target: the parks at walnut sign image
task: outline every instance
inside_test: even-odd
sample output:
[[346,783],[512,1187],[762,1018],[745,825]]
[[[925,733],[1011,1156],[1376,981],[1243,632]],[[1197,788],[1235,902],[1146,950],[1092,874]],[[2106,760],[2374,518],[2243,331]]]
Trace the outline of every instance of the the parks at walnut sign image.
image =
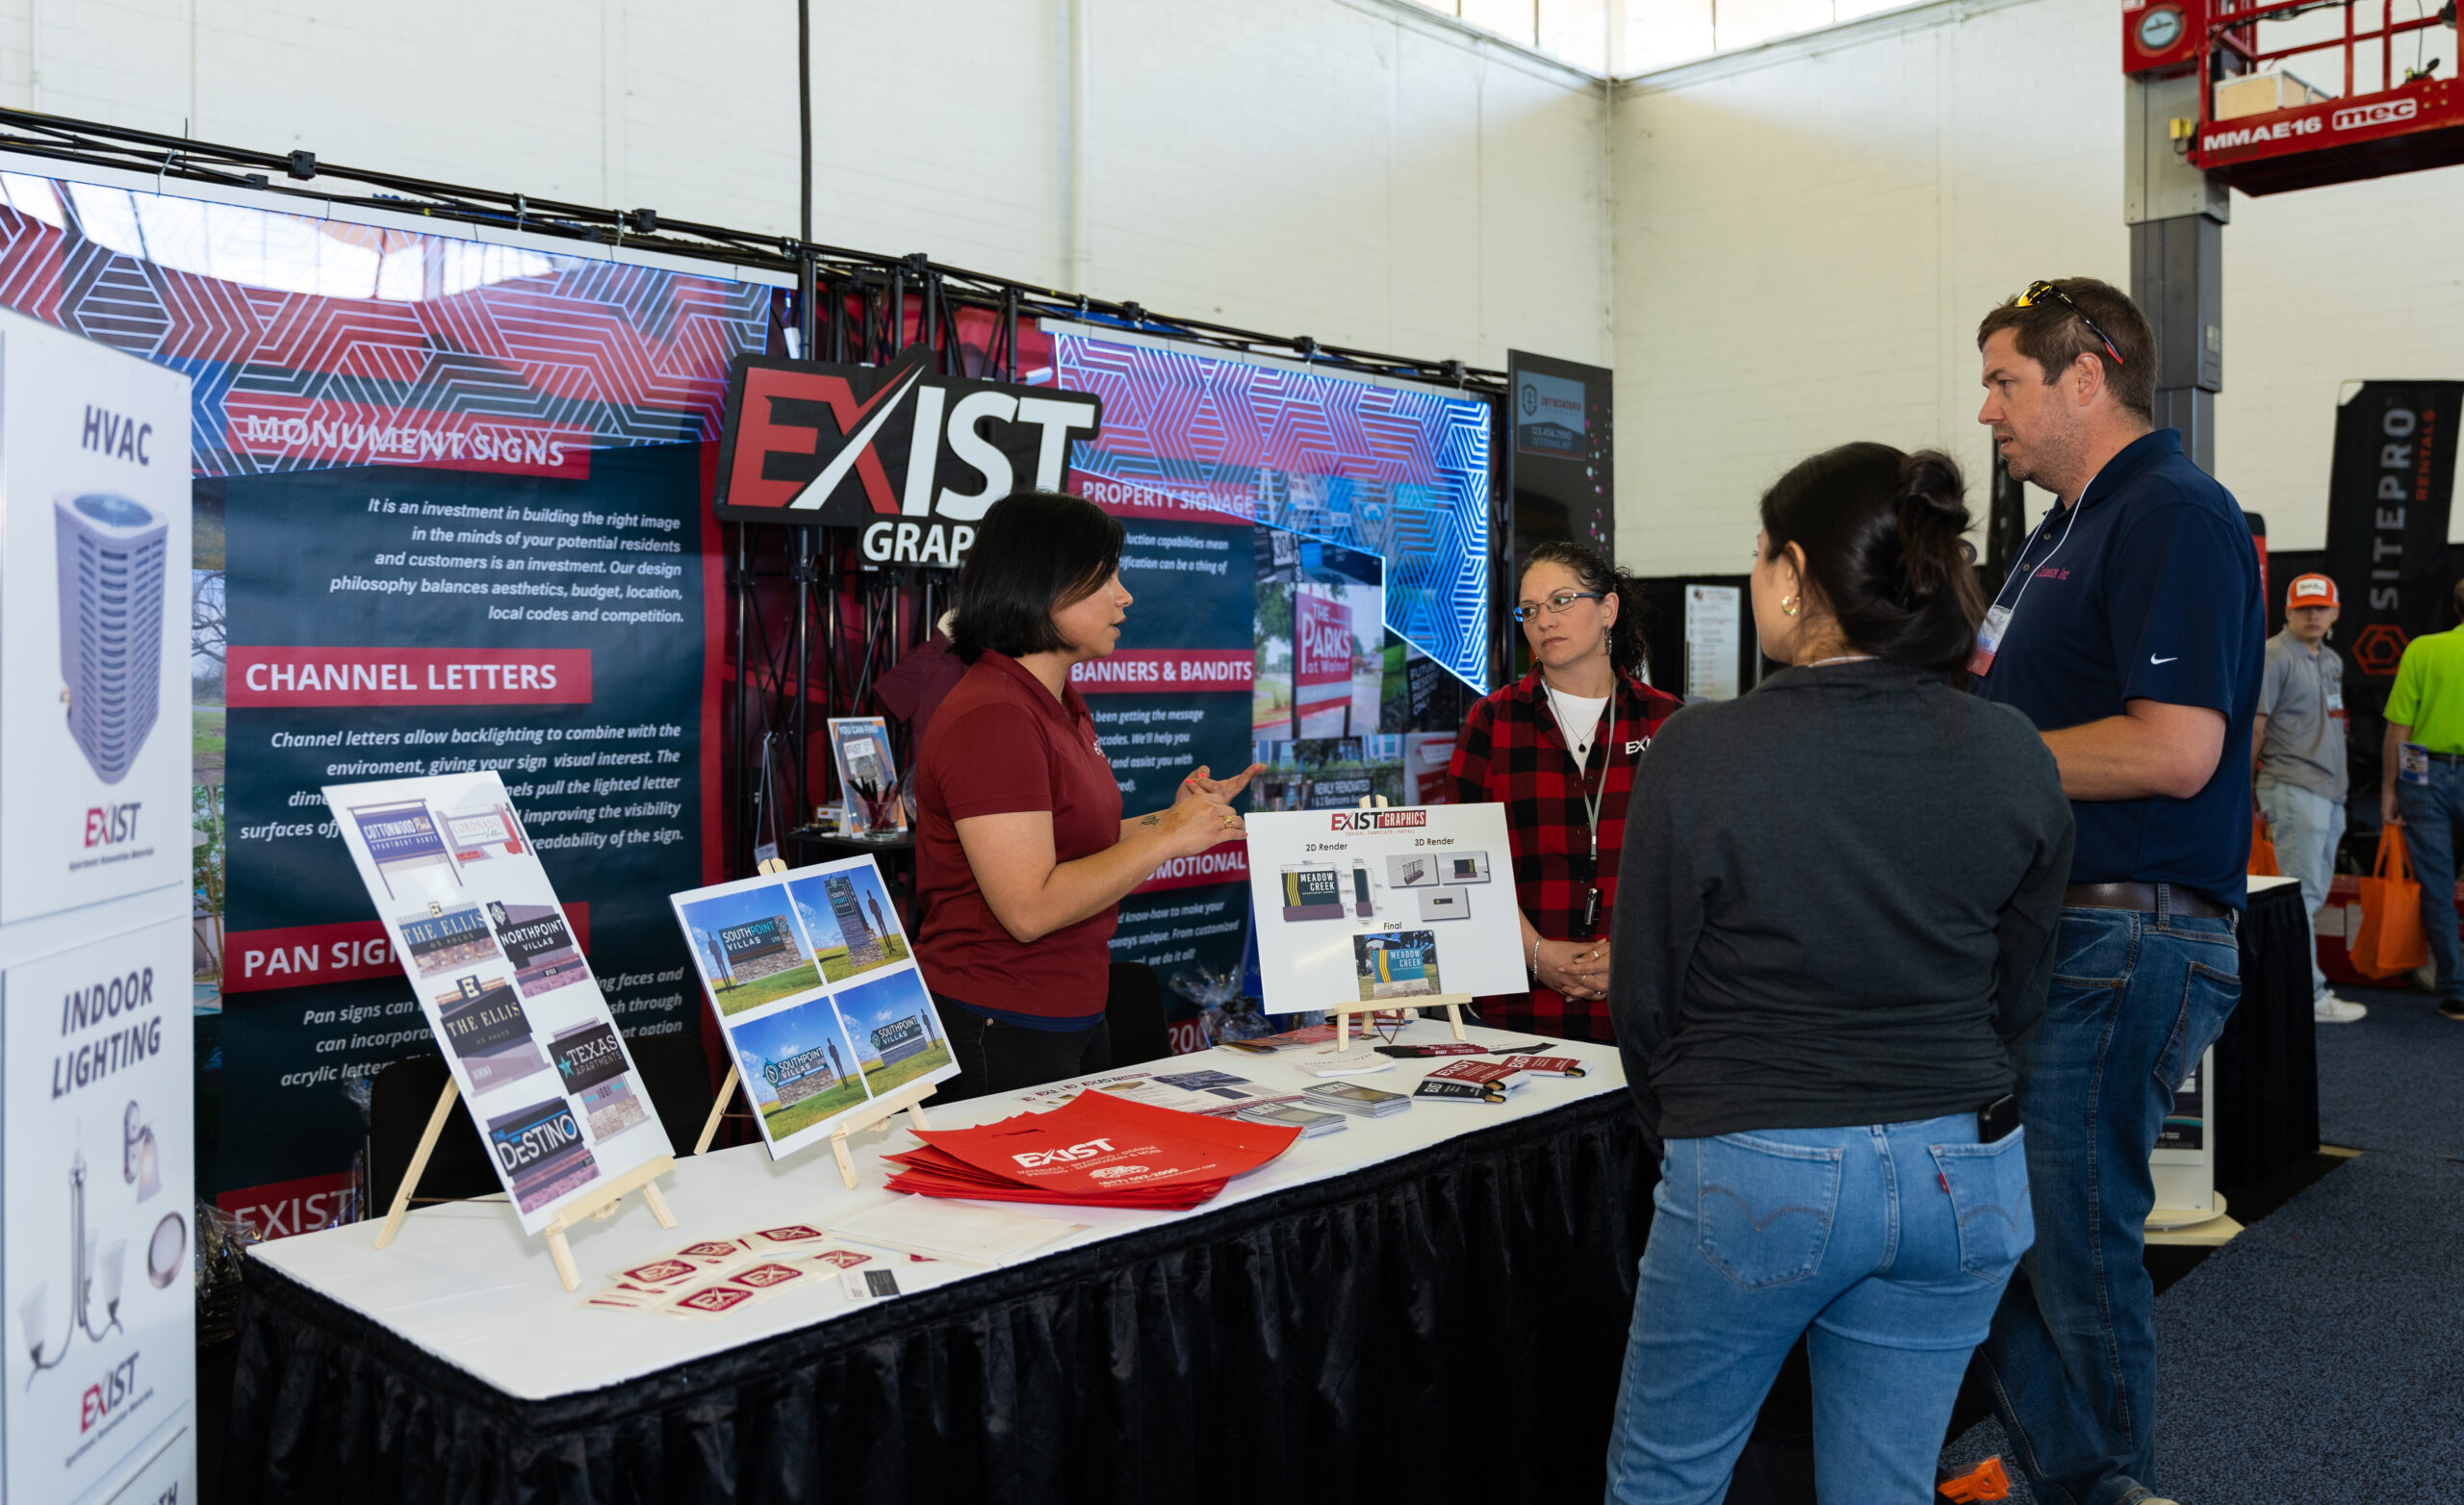
[[675,894],[670,900],[774,1157],[793,1152],[896,1089],[955,1076],[956,1061],[894,907],[871,857],[863,856]]

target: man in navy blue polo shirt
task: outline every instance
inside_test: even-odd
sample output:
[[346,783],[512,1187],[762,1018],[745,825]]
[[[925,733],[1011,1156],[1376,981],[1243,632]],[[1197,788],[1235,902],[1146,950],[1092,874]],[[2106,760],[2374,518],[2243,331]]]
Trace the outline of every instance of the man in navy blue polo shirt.
[[2056,975],[2020,1091],[2038,1236],[1980,1353],[2014,1449],[2040,1500],[2057,1505],[2153,1505],[2156,1383],[2151,1285],[2143,1265],[2143,1219],[2154,1204],[2149,1157],[2178,1084],[2220,1032],[2239,995],[2236,922],[2243,906],[2252,803],[2249,740],[2266,638],[2254,547],[2239,504],[2183,454],[2179,431],[2152,429],[2154,341],[2144,317],[2121,291],[2090,278],[2038,284],[1989,313],[1978,330],[1987,397],[1980,414],[2013,472],[2061,498],[2030,538],[1990,610],[1970,668],[1976,692],[2028,714],[2054,753],[2076,819],[2076,849],[2056,948]]

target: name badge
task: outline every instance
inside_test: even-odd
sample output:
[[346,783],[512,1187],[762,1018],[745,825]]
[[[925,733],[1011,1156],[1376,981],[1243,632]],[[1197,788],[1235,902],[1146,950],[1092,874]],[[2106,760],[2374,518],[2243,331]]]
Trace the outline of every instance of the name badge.
[[2400,781],[2417,785],[2426,785],[2429,782],[2427,751],[2423,745],[2407,741],[2400,745],[2399,777]]
[[1973,676],[1983,676],[1989,673],[2012,617],[2014,608],[1997,604],[1990,608],[1977,630],[1975,646],[1967,664],[1967,672]]

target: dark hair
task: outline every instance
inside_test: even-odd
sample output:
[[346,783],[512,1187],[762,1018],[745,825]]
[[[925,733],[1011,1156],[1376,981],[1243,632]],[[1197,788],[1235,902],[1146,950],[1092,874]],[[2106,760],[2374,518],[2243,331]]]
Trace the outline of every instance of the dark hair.
[[1759,508],[1770,558],[1793,543],[1803,549],[1812,584],[1855,650],[1911,667],[1947,672],[1964,665],[1985,607],[1974,566],[1974,550],[1963,535],[1970,524],[1960,469],[1948,455],[1935,449],[1907,453],[1878,443],[1853,443],[1819,453],[1791,468],[1764,496]]
[[[2083,277],[2058,279],[2052,283],[2077,306],[2076,310],[2053,297],[2020,308],[2015,294],[1989,313],[1978,328],[1977,343],[1980,350],[1995,331],[2013,329],[2017,353],[2038,363],[2050,386],[2084,354],[2092,354],[2103,368],[2106,382],[2123,407],[2152,422],[2155,377],[2154,335],[2147,319],[2128,294],[2103,281]],[[2079,317],[2082,312],[2110,337],[2122,361],[2117,365],[2099,338]]]
[[1594,548],[1569,540],[1550,540],[1531,548],[1521,564],[1522,574],[1542,564],[1556,564],[1574,574],[1584,590],[1615,595],[1620,600],[1618,619],[1609,630],[1608,648],[1612,668],[1628,675],[1647,670],[1643,588],[1627,570],[1613,566]]
[[1098,590],[1117,570],[1124,538],[1123,525],[1094,504],[1075,496],[1022,490],[993,504],[979,521],[956,587],[950,649],[961,661],[972,665],[988,650],[1013,657],[1069,649],[1051,620],[1055,613]]

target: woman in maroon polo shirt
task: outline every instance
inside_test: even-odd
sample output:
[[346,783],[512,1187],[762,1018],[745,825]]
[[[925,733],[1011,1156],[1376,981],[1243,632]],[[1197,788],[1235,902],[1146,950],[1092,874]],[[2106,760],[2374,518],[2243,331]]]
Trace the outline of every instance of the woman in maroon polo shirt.
[[1183,780],[1169,808],[1125,820],[1119,786],[1099,745],[1087,705],[1067,678],[1072,665],[1112,653],[1132,599],[1118,578],[1122,525],[1081,497],[1022,492],[994,504],[981,520],[958,585],[951,650],[970,667],[937,710],[925,735],[917,763],[918,963],[938,1004],[962,1075],[942,1089],[945,1097],[1012,1089],[1105,1069],[1111,1062],[1104,1012],[1117,903],[1164,863],[1242,836],[1245,828],[1230,805],[1258,768],[1217,781],[1202,766]]
[[1552,540],[1527,556],[1515,610],[1535,661],[1532,673],[1478,701],[1467,716],[1450,767],[1454,802],[1504,804],[1521,910],[1524,958],[1535,984],[1529,993],[1485,997],[1477,1001],[1483,1023],[1568,1039],[1611,1040],[1605,999],[1609,963],[1608,929],[1629,786],[1653,735],[1682,702],[1639,681],[1644,655],[1641,613],[1632,579],[1584,545]]

